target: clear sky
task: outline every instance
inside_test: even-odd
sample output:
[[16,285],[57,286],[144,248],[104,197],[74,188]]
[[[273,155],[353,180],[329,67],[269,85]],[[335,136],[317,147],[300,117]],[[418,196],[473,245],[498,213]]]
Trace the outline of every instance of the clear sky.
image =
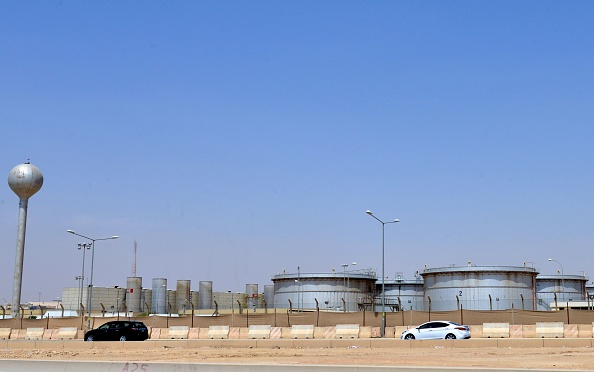
[[[153,278],[167,278],[171,289],[179,279],[190,279],[194,291],[201,280],[213,281],[214,291],[244,291],[246,284],[272,285],[271,277],[280,272],[326,272],[357,261],[356,269],[381,268],[381,224],[364,213],[368,209],[385,222],[399,217],[400,223],[385,226],[386,276],[412,278],[416,270],[454,265],[531,265],[552,276],[561,268],[546,258],[558,259],[567,275],[593,272],[594,252],[594,124],[594,2],[584,1],[21,1],[0,0],[0,164],[6,178],[12,168],[28,159],[44,173],[44,187],[30,199],[23,277],[22,301],[56,300],[64,287],[76,287],[82,264],[77,237],[67,233],[67,228],[97,239],[119,234],[121,239],[96,243],[94,285],[123,287],[133,268],[133,240],[138,242],[137,274],[149,288]],[[0,298],[11,300],[19,201],[5,180],[0,185]]]

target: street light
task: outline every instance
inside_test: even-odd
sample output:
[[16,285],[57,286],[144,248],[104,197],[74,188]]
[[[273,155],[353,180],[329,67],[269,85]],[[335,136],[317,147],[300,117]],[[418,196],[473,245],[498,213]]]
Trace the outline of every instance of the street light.
[[381,337],[384,338],[385,336],[386,319],[385,306],[385,225],[389,223],[396,223],[401,221],[398,219],[394,219],[393,221],[385,222],[381,220],[375,216],[373,214],[370,210],[367,210],[366,213],[378,221],[382,224],[382,318]]
[[562,301],[564,302],[565,300],[564,295],[565,291],[564,282],[563,268],[560,262],[554,259],[550,258],[548,258],[548,261],[553,261],[558,263],[561,268],[561,277],[562,295]]
[[[82,307],[81,309],[82,304],[83,292],[84,278],[85,258],[86,250],[88,250],[92,247],[90,243],[78,243],[78,250],[82,249],[83,253],[82,266],[82,272],[81,276],[77,276],[76,279],[81,281],[80,282],[79,291],[80,292],[78,308],[82,311]],[[81,315],[82,317],[82,312]]]
[[91,272],[90,277],[87,304],[88,302],[88,308],[87,312],[88,316],[87,329],[90,330],[91,319],[92,301],[93,276],[94,262],[94,251],[95,241],[106,240],[117,239],[120,237],[115,235],[111,237],[105,238],[94,239],[77,233],[72,230],[67,230],[67,232],[89,240],[92,242],[91,245],[92,262],[91,263]]
[[346,298],[346,269],[349,265],[345,263],[340,265],[343,267],[343,299],[345,304],[345,308],[344,311],[347,311]]

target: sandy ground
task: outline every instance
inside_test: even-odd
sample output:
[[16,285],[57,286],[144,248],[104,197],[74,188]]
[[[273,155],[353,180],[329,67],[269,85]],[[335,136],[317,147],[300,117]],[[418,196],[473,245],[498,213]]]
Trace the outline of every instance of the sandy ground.
[[172,361],[194,363],[239,363],[262,364],[305,364],[403,366],[444,366],[543,369],[563,369],[594,370],[594,349],[590,348],[449,348],[415,348],[411,349],[393,348],[305,348],[283,349],[193,348],[182,348],[169,347],[158,349],[94,349],[26,350],[6,349],[0,350],[0,359],[99,360],[133,362],[162,361]]

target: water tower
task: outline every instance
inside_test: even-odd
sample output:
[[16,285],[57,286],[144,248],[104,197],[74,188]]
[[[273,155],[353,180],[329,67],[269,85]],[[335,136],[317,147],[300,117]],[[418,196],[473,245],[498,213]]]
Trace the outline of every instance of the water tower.
[[8,176],[8,182],[9,186],[12,190],[20,199],[19,208],[19,216],[17,233],[16,256],[15,261],[13,290],[12,301],[12,317],[17,318],[19,313],[21,294],[23,263],[28,201],[29,198],[39,191],[43,184],[43,176],[40,170],[28,162],[23,164],[18,165],[11,170]]

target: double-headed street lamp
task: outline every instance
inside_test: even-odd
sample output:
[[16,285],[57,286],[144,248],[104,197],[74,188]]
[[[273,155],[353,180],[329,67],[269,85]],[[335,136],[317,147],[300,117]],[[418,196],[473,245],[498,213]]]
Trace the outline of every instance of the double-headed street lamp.
[[[83,252],[82,265],[82,272],[81,276],[77,276],[75,279],[80,280],[79,291],[80,294],[79,299],[79,303],[78,305],[80,310],[82,311],[82,307],[81,309],[82,304],[84,280],[85,258],[86,250],[90,249],[91,247],[91,243],[78,243],[78,250],[82,250]],[[81,315],[82,317],[82,312]]]
[[562,295],[562,299],[563,303],[565,301],[565,297],[564,292],[565,294],[564,280],[563,267],[560,262],[554,259],[550,258],[548,258],[548,261],[553,261],[558,263],[561,269],[561,279]]
[[94,260],[94,251],[95,241],[116,239],[120,236],[111,236],[113,237],[94,239],[77,233],[72,230],[67,230],[67,232],[89,240],[91,241],[91,253],[92,257],[91,266],[91,271],[89,284],[88,299],[87,298],[88,308],[87,312],[88,316],[88,321],[87,325],[89,331],[90,329],[91,321],[92,299],[93,278]]
[[381,220],[375,216],[373,214],[370,210],[367,210],[366,213],[378,221],[382,224],[382,318],[381,337],[384,338],[385,336],[386,319],[385,304],[385,225],[389,223],[396,223],[401,221],[399,219],[395,219],[392,221],[385,222]]

